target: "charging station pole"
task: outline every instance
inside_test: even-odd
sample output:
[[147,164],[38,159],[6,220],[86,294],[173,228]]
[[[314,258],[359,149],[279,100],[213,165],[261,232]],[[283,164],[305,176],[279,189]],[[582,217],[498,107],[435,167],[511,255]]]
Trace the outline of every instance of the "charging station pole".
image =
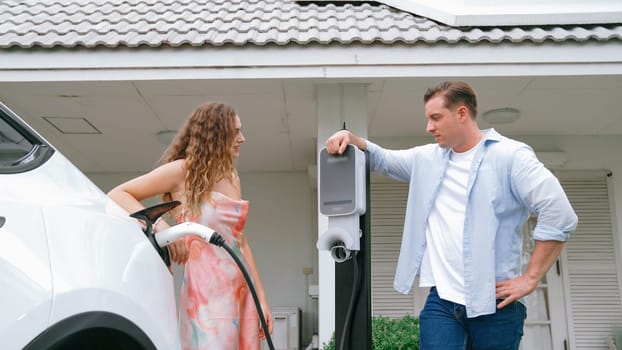
[[[365,187],[366,213],[360,216],[360,227],[362,234],[360,241],[360,251],[345,262],[335,264],[335,349],[340,350],[341,339],[348,314],[348,310],[353,296],[353,290],[359,292],[354,296],[355,302],[350,327],[346,332],[349,339],[345,339],[345,350],[372,350],[371,301],[371,240],[370,233],[371,229],[370,184],[370,167],[368,154],[365,150]],[[353,263],[358,265],[359,285],[355,287],[354,282],[355,277]]]

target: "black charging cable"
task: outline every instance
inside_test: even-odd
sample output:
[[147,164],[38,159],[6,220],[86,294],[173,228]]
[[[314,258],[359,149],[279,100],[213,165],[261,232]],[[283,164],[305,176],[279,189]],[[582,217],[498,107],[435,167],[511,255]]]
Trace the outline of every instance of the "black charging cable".
[[357,304],[358,298],[360,291],[361,282],[358,265],[358,251],[353,251],[354,254],[352,258],[353,270],[353,275],[354,273],[352,292],[344,325],[341,336],[339,350],[345,350],[346,339],[350,341],[349,337],[351,332],[352,321],[354,314],[355,305]]
[[251,279],[247,271],[242,262],[239,258],[233,251],[226,243],[224,238],[215,231],[210,238],[208,243],[224,248],[234,260],[242,272],[251,292],[260,320],[265,337],[270,350],[275,350],[270,334],[269,329],[266,322],[265,317],[262,310],[260,302],[253,284]]

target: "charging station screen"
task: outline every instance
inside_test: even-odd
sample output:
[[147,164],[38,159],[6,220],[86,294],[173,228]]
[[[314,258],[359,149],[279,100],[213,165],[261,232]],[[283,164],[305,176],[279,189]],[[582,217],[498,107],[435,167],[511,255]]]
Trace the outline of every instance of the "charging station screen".
[[323,215],[347,215],[353,213],[356,208],[356,184],[355,151],[353,146],[348,146],[345,152],[341,155],[329,155],[324,148],[320,154],[320,210]]

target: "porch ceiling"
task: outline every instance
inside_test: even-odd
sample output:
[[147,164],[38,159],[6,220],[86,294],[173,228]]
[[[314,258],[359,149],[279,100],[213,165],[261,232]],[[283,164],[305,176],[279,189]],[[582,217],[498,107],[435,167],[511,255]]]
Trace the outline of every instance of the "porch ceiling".
[[[166,147],[156,140],[157,131],[177,129],[195,106],[204,101],[225,101],[235,106],[241,117],[246,138],[238,164],[240,171],[302,171],[315,162],[316,113],[315,86],[319,81],[311,79],[251,79],[245,80],[100,81],[96,82],[0,82],[0,99],[34,127],[84,172],[143,172],[151,169]],[[618,102],[622,94],[622,79],[618,76],[577,76],[555,77],[539,76],[535,77],[498,77],[464,78],[478,91],[480,116],[492,108],[511,107],[521,110],[521,119],[511,124],[493,125],[505,135],[622,135],[622,114]],[[389,79],[368,79],[368,112],[369,134],[371,138],[425,136],[422,96],[426,88],[445,79],[425,78],[393,78]],[[71,117],[86,118],[100,133],[62,133],[43,117]],[[479,117],[481,128],[492,127]]]

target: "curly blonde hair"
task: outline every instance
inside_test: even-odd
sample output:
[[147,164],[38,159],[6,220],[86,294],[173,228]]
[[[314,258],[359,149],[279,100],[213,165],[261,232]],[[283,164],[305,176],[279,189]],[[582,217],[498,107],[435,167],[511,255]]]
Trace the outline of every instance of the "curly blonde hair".
[[[191,213],[198,211],[203,195],[211,191],[215,183],[224,179],[232,179],[236,171],[233,164],[232,148],[236,133],[235,126],[235,118],[238,114],[232,106],[219,102],[212,102],[199,105],[190,115],[163,156],[161,162],[166,163],[185,158],[185,172],[184,191],[185,201],[184,210]],[[172,200],[172,193],[166,193],[161,197],[165,201]]]

